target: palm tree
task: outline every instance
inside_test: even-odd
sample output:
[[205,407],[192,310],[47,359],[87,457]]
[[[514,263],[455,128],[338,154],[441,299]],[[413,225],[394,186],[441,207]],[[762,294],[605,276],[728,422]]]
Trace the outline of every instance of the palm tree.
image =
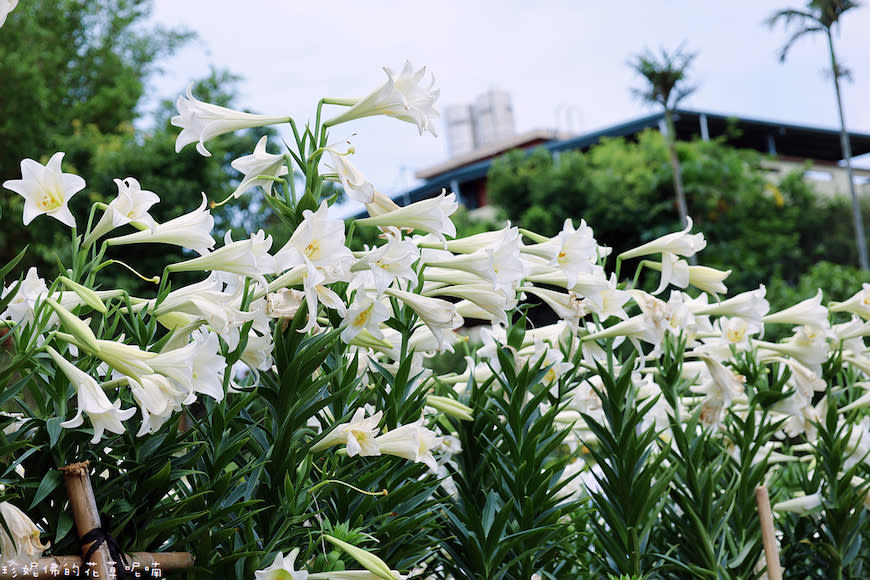
[[859,2],[848,0],[811,0],[805,10],[787,9],[776,12],[769,18],[768,24],[772,27],[782,20],[787,29],[795,25],[797,29],[780,51],[780,61],[784,62],[791,46],[804,35],[821,32],[826,36],[829,52],[840,123],[841,147],[847,171],[853,211],[853,218],[860,268],[864,270],[870,269],[860,205],[855,188],[851,160],[852,154],[843,111],[839,79],[848,77],[848,72],[838,62],[835,54],[832,31],[838,25],[843,14],[850,10],[860,6]]
[[677,207],[682,227],[688,227],[688,213],[682,180],[680,165],[675,146],[676,136],[673,121],[673,112],[681,101],[696,89],[687,85],[687,71],[696,55],[685,52],[682,45],[670,54],[662,48],[659,61],[656,55],[648,51],[644,54],[637,56],[628,64],[648,82],[644,89],[633,89],[633,93],[646,102],[661,105],[664,110],[666,129],[665,139],[669,152],[673,175]]

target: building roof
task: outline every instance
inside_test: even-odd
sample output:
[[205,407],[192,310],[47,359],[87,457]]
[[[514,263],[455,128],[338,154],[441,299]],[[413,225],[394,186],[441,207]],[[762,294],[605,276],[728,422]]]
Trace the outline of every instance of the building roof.
[[[696,137],[713,138],[724,136],[727,143],[738,148],[751,149],[783,157],[814,160],[818,162],[836,163],[841,160],[840,130],[804,126],[696,111],[678,110],[674,112],[675,132],[680,140],[689,140]],[[480,152],[473,152],[417,172],[418,177],[426,179],[425,183],[407,192],[401,197],[411,202],[437,195],[442,188],[451,188],[454,183],[461,184],[472,180],[485,178],[495,157],[512,149],[540,146],[555,152],[571,150],[584,150],[596,144],[603,138],[630,137],[650,128],[659,128],[664,122],[664,113],[658,113],[568,139],[556,139],[552,132],[544,131],[530,132]],[[853,157],[870,153],[870,134],[849,133]],[[541,141],[548,134],[552,137],[547,141]]]

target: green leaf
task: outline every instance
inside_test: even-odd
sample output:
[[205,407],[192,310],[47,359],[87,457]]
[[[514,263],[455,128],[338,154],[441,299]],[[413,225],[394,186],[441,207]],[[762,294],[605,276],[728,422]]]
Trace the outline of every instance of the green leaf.
[[62,430],[61,424],[64,420],[63,417],[52,417],[46,421],[46,429],[49,435],[49,447],[54,448],[57,441]]
[[39,485],[32,501],[29,507],[31,509],[35,507],[61,484],[62,478],[60,471],[56,469],[50,469],[43,477]]

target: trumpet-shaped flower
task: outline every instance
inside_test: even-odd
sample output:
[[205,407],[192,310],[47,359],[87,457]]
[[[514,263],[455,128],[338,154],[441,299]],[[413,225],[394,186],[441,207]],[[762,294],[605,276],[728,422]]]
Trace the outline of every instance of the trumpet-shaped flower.
[[176,152],[180,152],[183,147],[191,143],[197,143],[197,149],[200,154],[207,157],[211,155],[204,145],[206,141],[223,134],[245,129],[289,122],[289,116],[268,116],[246,113],[203,102],[192,96],[192,83],[187,90],[187,96],[179,96],[177,103],[179,114],[171,118],[171,124],[182,129],[176,140]]
[[263,136],[258,142],[252,154],[238,158],[231,162],[231,166],[242,173],[244,177],[231,196],[237,199],[244,193],[252,188],[260,186],[267,195],[271,195],[273,183],[276,179],[288,174],[288,170],[283,155],[266,153],[267,136]]
[[315,445],[311,447],[311,452],[316,453],[335,445],[346,444],[347,455],[375,456],[380,454],[379,446],[374,442],[379,430],[379,425],[382,415],[382,411],[377,412],[365,419],[365,408],[358,408],[349,422],[337,425]]
[[417,285],[417,274],[413,267],[420,257],[420,252],[416,245],[409,240],[403,240],[393,235],[387,235],[387,242],[367,253],[350,271],[356,271],[367,265],[372,276],[372,282],[377,292],[381,293],[395,281]]
[[221,356],[219,340],[217,333],[199,329],[191,334],[192,341],[180,348],[160,353],[148,361],[149,365],[157,372],[169,377],[179,384],[189,386],[190,390],[196,393],[203,393],[218,401],[223,400],[223,377],[226,360]]
[[829,306],[829,310],[833,312],[847,312],[855,314],[866,320],[870,319],[870,283],[864,283],[861,291],[857,293],[844,302],[832,302]]
[[0,0],[0,28],[4,24],[9,13],[17,6],[18,0]]
[[758,289],[744,292],[733,297],[715,304],[705,305],[700,304],[688,306],[695,315],[713,315],[739,317],[743,319],[749,324],[753,331],[760,331],[763,327],[762,319],[769,310],[770,306],[765,297],[766,289],[762,284]]
[[728,290],[723,281],[730,275],[731,270],[723,271],[704,266],[694,266],[690,265],[688,268],[689,274],[689,285],[710,294],[725,294]]
[[169,265],[167,269],[173,272],[207,270],[235,273],[242,276],[246,276],[260,281],[264,287],[268,285],[263,275],[275,273],[278,267],[277,259],[268,253],[272,243],[272,237],[261,230],[251,235],[249,239],[233,242],[230,230],[226,233],[224,246],[214,251],[193,259]]
[[61,173],[61,163],[65,153],[59,152],[54,154],[45,166],[31,159],[24,159],[21,163],[22,180],[8,180],[3,183],[4,187],[21,195],[24,199],[23,224],[27,225],[37,216],[43,214],[49,215],[70,227],[75,227],[75,219],[68,207],[69,200],[86,185],[85,180],[74,174]]
[[542,299],[556,314],[561,319],[569,323],[573,328],[577,328],[581,319],[587,315],[589,311],[587,300],[572,291],[564,292],[530,286],[524,286],[519,289]]
[[156,226],[152,229],[145,230],[107,240],[108,245],[122,245],[138,243],[162,243],[180,246],[191,249],[203,254],[215,244],[210,232],[214,226],[214,220],[210,212],[206,207],[207,203],[204,193],[203,200],[199,208],[193,211]]
[[417,295],[409,292],[388,288],[385,293],[402,301],[414,311],[432,332],[441,347],[446,347],[444,332],[461,326],[463,320],[456,312],[455,305],[445,300]]
[[353,338],[362,331],[366,330],[377,339],[382,339],[384,336],[380,329],[380,325],[391,317],[392,313],[389,307],[378,300],[373,299],[361,289],[356,293],[353,305],[346,311],[345,324],[341,334],[341,340],[346,343],[350,343]]
[[573,287],[577,282],[580,273],[590,274],[593,272],[593,265],[601,253],[606,256],[609,251],[601,252],[594,238],[593,231],[582,219],[579,227],[575,229],[571,219],[566,219],[562,229],[556,237],[549,241],[538,245],[525,248],[524,251],[549,259],[549,265],[559,268],[565,274],[568,288]]
[[[34,312],[37,302],[42,300],[48,295],[48,289],[43,278],[39,277],[35,267],[30,267],[16,294],[9,303],[5,311],[0,314],[0,319],[10,319],[17,324],[25,324],[33,320]],[[2,295],[4,297],[11,291],[12,285],[4,288]]]
[[351,199],[360,203],[369,204],[374,201],[375,192],[373,184],[346,158],[351,152],[343,153],[339,153],[329,146],[326,150],[330,157],[331,163],[331,169],[335,172],[347,195]]
[[653,262],[646,262],[647,266],[661,272],[660,282],[658,288],[651,294],[656,295],[662,292],[670,284],[680,288],[685,288],[689,283],[689,264],[684,260],[680,259],[674,254],[670,252],[662,252],[662,261],[660,264]]
[[160,201],[158,196],[153,192],[141,189],[139,182],[134,177],[129,177],[123,180],[113,179],[118,188],[118,196],[110,202],[99,221],[85,240],[84,244],[88,245],[109,231],[132,222],[137,222],[145,225],[152,230],[157,224],[148,212],[151,207]]
[[507,326],[508,320],[507,311],[513,310],[517,302],[515,297],[507,298],[504,293],[499,292],[484,284],[463,284],[443,287],[426,293],[427,296],[449,296],[464,299],[476,305],[490,315],[485,319],[496,321]]
[[823,500],[820,493],[818,492],[811,494],[797,497],[776,503],[772,508],[776,512],[791,512],[801,515],[805,515],[821,508],[823,504]]
[[345,245],[344,221],[337,219],[331,219],[328,214],[328,206],[325,200],[315,213],[307,209],[303,213],[303,220],[293,233],[290,239],[275,255],[277,261],[278,269],[282,271],[304,263],[309,263],[326,275],[325,283],[329,283],[342,279],[348,279],[350,265],[354,262],[352,253]]
[[438,448],[442,439],[434,432],[423,426],[423,418],[413,423],[400,426],[374,439],[373,445],[378,446],[381,454],[397,456],[416,462],[421,462],[427,465],[433,473],[437,472],[438,466],[431,450]]
[[131,408],[122,410],[120,400],[111,403],[94,378],[78,368],[50,347],[46,347],[51,357],[77,391],[77,409],[76,414],[72,419],[59,423],[62,428],[74,428],[82,425],[83,421],[82,413],[87,413],[93,427],[94,433],[91,443],[97,443],[102,438],[103,432],[107,430],[117,434],[123,433],[125,429],[122,422],[130,418],[135,413],[135,409]]
[[785,323],[789,324],[810,326],[818,329],[825,330],[830,328],[827,309],[821,305],[822,295],[822,290],[820,288],[814,297],[805,300],[795,305],[778,312],[764,316],[761,322],[768,323]]
[[332,126],[355,119],[376,115],[384,115],[417,125],[420,135],[427,130],[433,135],[437,135],[433,120],[441,115],[432,107],[439,96],[440,90],[434,88],[434,76],[426,87],[421,83],[426,73],[425,66],[415,72],[410,62],[408,60],[399,74],[384,66],[388,78],[386,83],[369,95],[357,102],[345,112],[327,121],[325,126]]
[[702,233],[694,234],[689,234],[693,226],[692,218],[687,218],[687,227],[683,230],[668,234],[662,237],[620,254],[620,259],[626,259],[664,252],[668,252],[685,257],[691,257],[706,246],[706,241]]
[[308,572],[303,570],[295,570],[295,560],[299,552],[299,548],[293,550],[285,557],[282,552],[278,553],[270,566],[262,570],[255,571],[255,580],[306,580],[310,577]]
[[448,194],[443,189],[439,196],[410,204],[387,213],[360,219],[356,223],[360,225],[387,226],[416,229],[433,234],[446,243],[445,236],[455,237],[456,232],[455,226],[449,217],[458,209],[458,204],[453,193]]
[[173,413],[180,410],[183,405],[192,403],[195,399],[195,395],[190,388],[182,385],[161,374],[142,375],[138,380],[131,380],[129,385],[134,398],[139,405],[142,416],[142,425],[136,436],[142,436],[149,433],[157,432]]
[[31,562],[39,559],[44,551],[50,547],[50,543],[44,544],[40,541],[40,531],[29,517],[21,510],[9,502],[1,502],[0,507],[0,513],[12,537],[0,526],[0,559],[4,562],[12,561],[19,562]]

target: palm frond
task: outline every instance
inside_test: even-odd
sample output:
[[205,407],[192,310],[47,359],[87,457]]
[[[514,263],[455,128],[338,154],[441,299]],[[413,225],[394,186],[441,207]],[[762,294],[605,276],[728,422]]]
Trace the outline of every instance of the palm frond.
[[825,32],[824,28],[820,26],[816,26],[814,27],[804,28],[794,33],[785,44],[780,51],[779,58],[780,62],[785,62],[789,50],[796,41],[805,35],[817,32]]

